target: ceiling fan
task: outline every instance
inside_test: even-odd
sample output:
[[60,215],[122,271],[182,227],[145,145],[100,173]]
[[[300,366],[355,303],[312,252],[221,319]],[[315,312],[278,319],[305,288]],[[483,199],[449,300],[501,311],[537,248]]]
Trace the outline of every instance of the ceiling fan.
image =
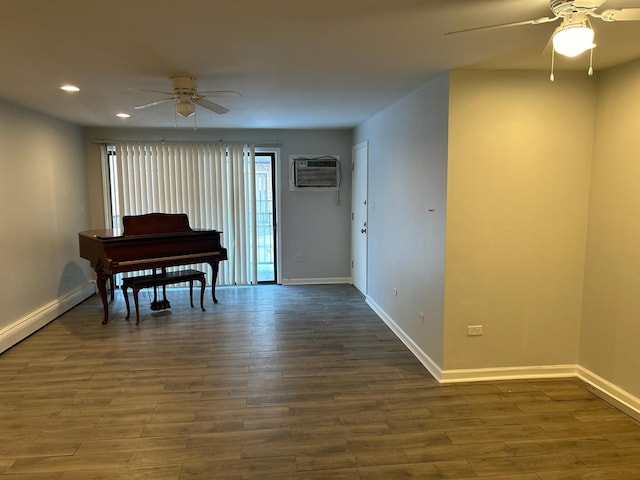
[[171,101],[175,101],[175,109],[176,113],[184,117],[189,117],[194,113],[197,105],[218,114],[225,114],[230,110],[225,107],[206,99],[206,97],[235,96],[241,96],[238,92],[232,91],[198,91],[195,77],[183,75],[184,76],[174,76],[169,78],[172,88],[171,92],[151,90],[143,90],[151,92],[160,93],[170,96],[164,98],[140,105],[134,107],[134,109],[143,109]]
[[549,0],[552,16],[516,22],[471,28],[447,33],[447,35],[474,31],[525,25],[533,25],[549,23],[560,20],[561,22],[552,35],[553,51],[563,55],[571,57],[576,56],[588,50],[592,50],[596,46],[593,42],[594,32],[590,23],[590,17],[607,22],[622,21],[640,21],[640,8],[609,9],[597,14],[596,10],[607,0]]

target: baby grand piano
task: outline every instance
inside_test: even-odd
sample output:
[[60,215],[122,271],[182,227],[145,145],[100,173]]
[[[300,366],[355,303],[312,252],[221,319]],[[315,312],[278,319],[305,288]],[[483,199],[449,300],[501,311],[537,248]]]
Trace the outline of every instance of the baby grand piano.
[[216,304],[215,285],[220,261],[227,260],[227,250],[220,244],[220,231],[191,229],[187,215],[181,214],[150,213],[150,214],[123,217],[123,231],[106,229],[91,230],[79,233],[79,249],[81,257],[89,260],[97,275],[97,287],[103,304],[104,312],[103,324],[107,324],[109,317],[106,283],[114,274],[138,270],[163,268],[174,266],[202,263],[208,263],[213,270],[212,287],[212,298]]

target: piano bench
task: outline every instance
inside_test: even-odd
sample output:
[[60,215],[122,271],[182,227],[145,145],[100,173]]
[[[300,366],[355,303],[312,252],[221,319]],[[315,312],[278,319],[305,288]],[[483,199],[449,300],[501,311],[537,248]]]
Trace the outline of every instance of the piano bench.
[[[193,281],[199,281],[201,285],[200,294],[200,306],[202,311],[205,311],[204,304],[204,294],[206,282],[205,272],[190,269],[172,272],[168,272],[161,274],[124,277],[122,281],[122,289],[127,311],[126,319],[128,320],[130,315],[130,308],[128,296],[128,289],[132,287],[136,314],[136,325],[139,325],[139,309],[138,294],[141,288],[163,287],[163,295],[164,293],[164,288],[168,285],[186,282],[189,282],[190,300],[191,306],[193,309]],[[165,308],[169,305],[165,295],[163,301]]]

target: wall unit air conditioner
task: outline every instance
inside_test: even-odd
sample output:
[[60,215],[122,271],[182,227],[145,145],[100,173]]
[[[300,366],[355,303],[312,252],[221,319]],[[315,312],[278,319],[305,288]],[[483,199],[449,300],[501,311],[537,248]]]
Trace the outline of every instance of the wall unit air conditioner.
[[329,188],[334,189],[339,186],[340,176],[340,167],[339,160],[335,157],[324,156],[311,158],[307,157],[294,157],[292,160],[292,169],[291,173],[292,177],[292,186],[297,189],[318,188]]

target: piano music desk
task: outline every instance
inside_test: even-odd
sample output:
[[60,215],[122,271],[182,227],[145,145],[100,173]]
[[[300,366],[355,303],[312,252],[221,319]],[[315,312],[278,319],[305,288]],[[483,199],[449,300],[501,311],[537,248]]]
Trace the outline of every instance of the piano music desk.
[[[134,276],[123,278],[122,289],[127,311],[126,319],[128,320],[130,315],[130,308],[128,296],[128,289],[132,287],[136,314],[136,325],[139,325],[139,309],[138,294],[141,288],[163,287],[163,292],[166,285],[189,282],[190,300],[191,306],[193,309],[193,281],[199,281],[201,285],[200,294],[200,306],[202,311],[205,311],[204,304],[204,294],[206,281],[205,272],[192,269],[171,272],[166,272],[162,274],[152,275]],[[166,295],[164,299],[166,302]]]

